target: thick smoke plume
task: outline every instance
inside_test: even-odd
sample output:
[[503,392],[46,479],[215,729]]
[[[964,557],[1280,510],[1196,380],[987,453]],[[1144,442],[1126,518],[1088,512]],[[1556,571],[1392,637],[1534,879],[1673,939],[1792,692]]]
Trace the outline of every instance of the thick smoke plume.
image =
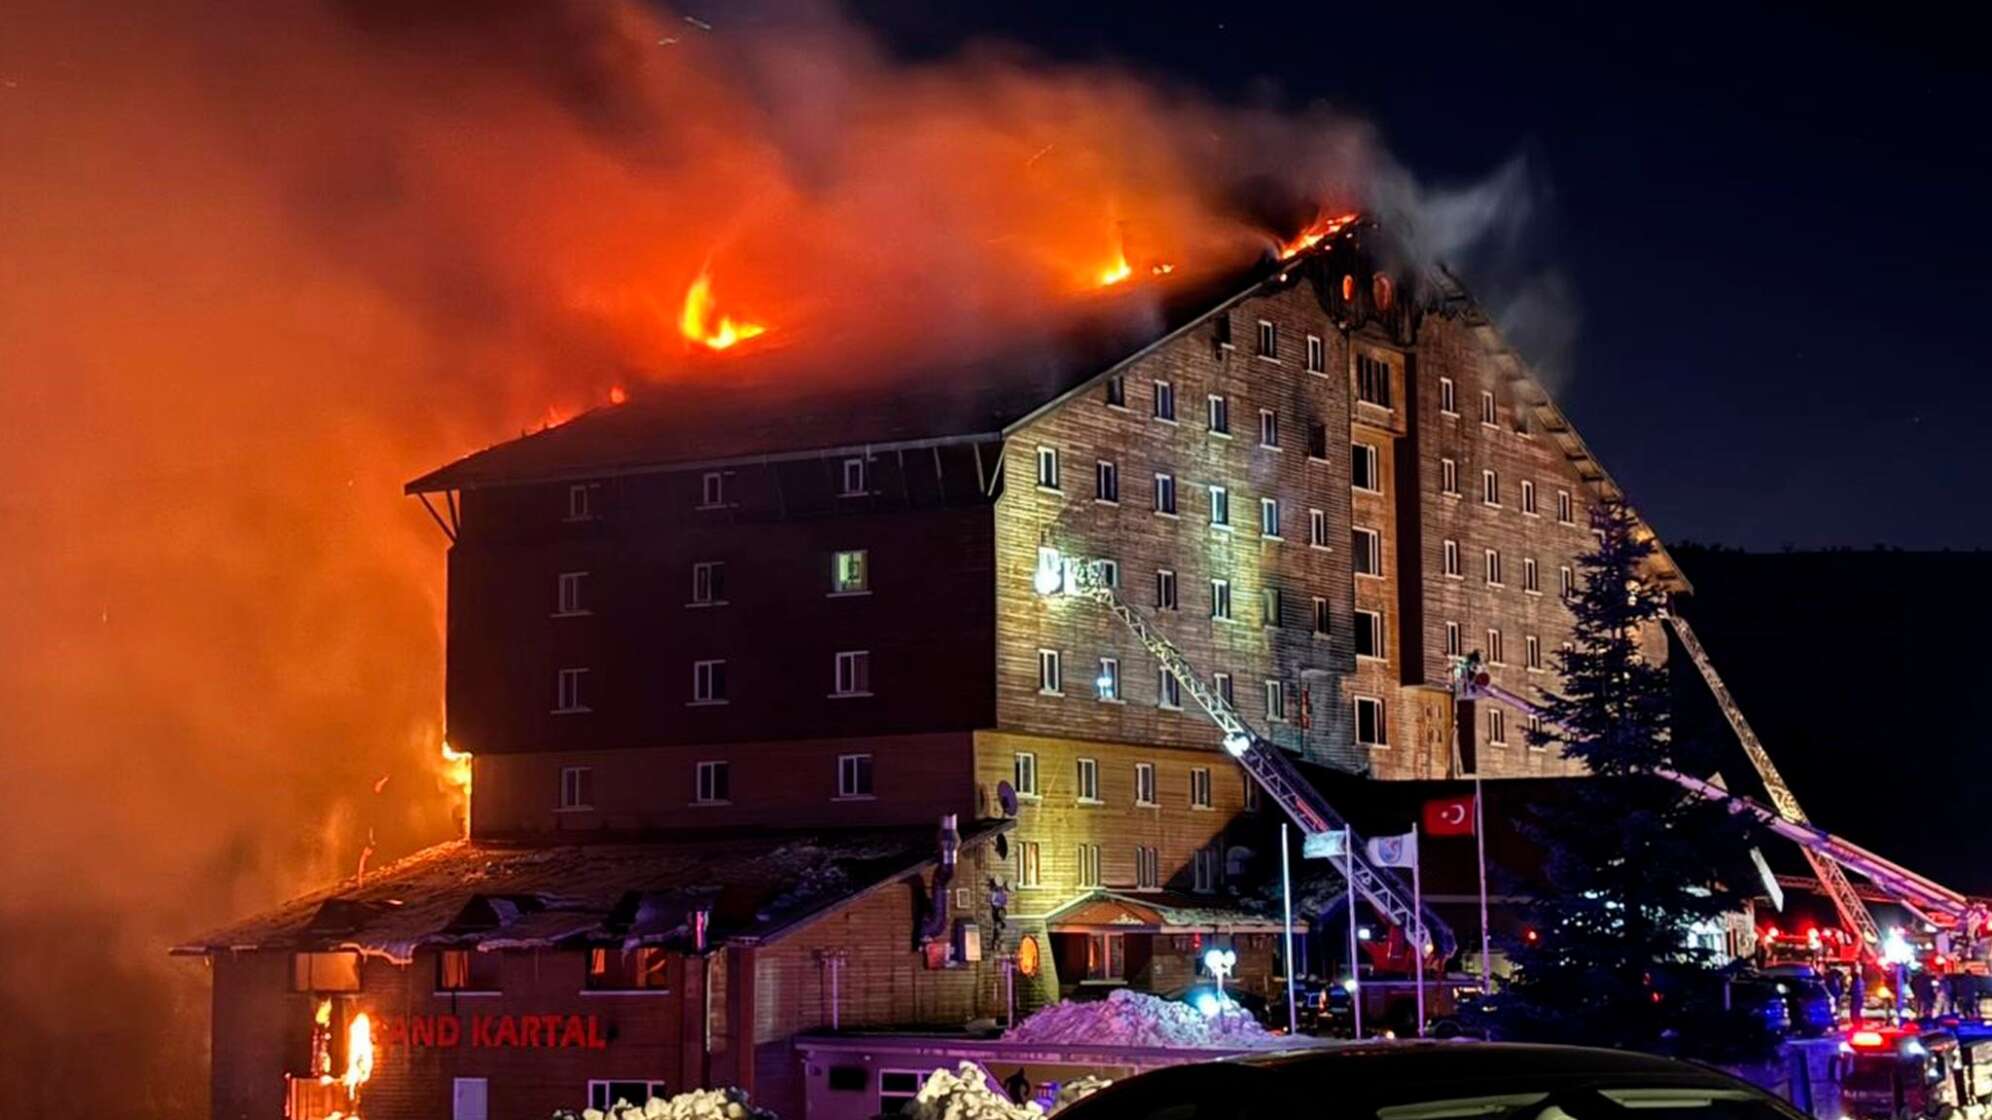
[[106,1069],[163,1117],[206,1110],[201,966],[163,957],[170,940],[354,869],[369,841],[380,859],[450,836],[458,826],[439,773],[443,540],[400,483],[456,455],[628,392],[735,375],[732,357],[689,345],[678,331],[683,294],[703,270],[720,312],[768,326],[752,344],[791,377],[855,377],[920,349],[971,349],[1058,312],[1125,258],[1135,285],[1162,263],[1193,270],[1259,252],[1321,211],[1360,203],[1377,158],[1362,126],[1327,114],[1228,108],[1109,69],[1053,68],[993,46],[938,66],[895,64],[850,25],[818,12],[695,20],[629,3],[158,0],[129,4],[10,0],[0,44],[0,554],[0,947],[0,1006],[14,1030],[0,1092],[16,1112],[58,1111]]

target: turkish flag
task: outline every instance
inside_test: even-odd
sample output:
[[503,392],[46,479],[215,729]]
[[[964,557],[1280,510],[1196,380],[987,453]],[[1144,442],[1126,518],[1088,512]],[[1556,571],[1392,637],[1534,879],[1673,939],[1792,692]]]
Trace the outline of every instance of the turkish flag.
[[1428,836],[1446,836],[1471,835],[1475,832],[1473,794],[1426,801],[1423,810],[1423,829]]

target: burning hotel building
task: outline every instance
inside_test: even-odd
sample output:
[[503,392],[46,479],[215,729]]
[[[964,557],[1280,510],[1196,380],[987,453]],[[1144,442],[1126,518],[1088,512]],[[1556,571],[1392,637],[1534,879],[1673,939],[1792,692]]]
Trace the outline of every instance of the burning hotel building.
[[1196,982],[1203,947],[1235,947],[1238,985],[1272,991],[1281,923],[1239,895],[1265,864],[1272,806],[1220,746],[1221,732],[1107,609],[1033,589],[1042,549],[1104,560],[1122,598],[1179,647],[1260,734],[1306,763],[1377,779],[1564,776],[1573,764],[1529,742],[1525,716],[1491,701],[1455,703],[1450,657],[1479,650],[1497,683],[1531,695],[1567,636],[1575,559],[1592,541],[1588,508],[1618,492],[1571,426],[1469,297],[1442,270],[1408,266],[1374,223],[1352,220],[1303,250],[1208,286],[1164,276],[1160,315],[1100,317],[1055,347],[983,356],[936,375],[773,393],[746,386],[669,386],[460,460],[412,482],[449,533],[448,740],[475,758],[469,834],[181,946],[212,961],[214,1117],[541,1119],[553,1110],[708,1085],[738,1085],[787,1117],[823,1092],[856,1094],[868,1113],[893,1110],[904,1085],[803,1061],[797,1038],[851,1028],[951,1030],[1107,986],[1169,992]]

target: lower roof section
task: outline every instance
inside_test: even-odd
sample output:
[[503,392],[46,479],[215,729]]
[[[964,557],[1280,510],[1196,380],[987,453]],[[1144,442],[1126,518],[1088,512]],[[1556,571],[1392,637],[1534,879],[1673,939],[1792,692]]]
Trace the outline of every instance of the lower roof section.
[[[1121,892],[1109,890],[1096,890],[1077,897],[1043,918],[1048,931],[1053,933],[1102,932],[1175,934],[1202,933],[1280,933],[1286,928],[1280,917],[1223,906],[1217,900],[1173,892]],[[1307,923],[1297,920],[1296,929],[1304,929]]]

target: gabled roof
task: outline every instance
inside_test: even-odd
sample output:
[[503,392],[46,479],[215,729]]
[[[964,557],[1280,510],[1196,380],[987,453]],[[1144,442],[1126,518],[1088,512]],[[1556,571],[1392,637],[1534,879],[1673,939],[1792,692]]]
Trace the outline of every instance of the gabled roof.
[[[669,841],[528,846],[456,841],[430,847],[365,876],[293,899],[269,912],[231,924],[174,947],[175,954],[196,955],[259,950],[294,951],[352,950],[405,963],[423,946],[475,947],[487,950],[608,942],[696,949],[695,914],[706,914],[705,943],[772,940],[813,918],[931,866],[939,858],[934,827],[893,828],[710,836]],[[962,848],[988,841],[1011,825],[1006,821],[986,821],[961,828]]]

